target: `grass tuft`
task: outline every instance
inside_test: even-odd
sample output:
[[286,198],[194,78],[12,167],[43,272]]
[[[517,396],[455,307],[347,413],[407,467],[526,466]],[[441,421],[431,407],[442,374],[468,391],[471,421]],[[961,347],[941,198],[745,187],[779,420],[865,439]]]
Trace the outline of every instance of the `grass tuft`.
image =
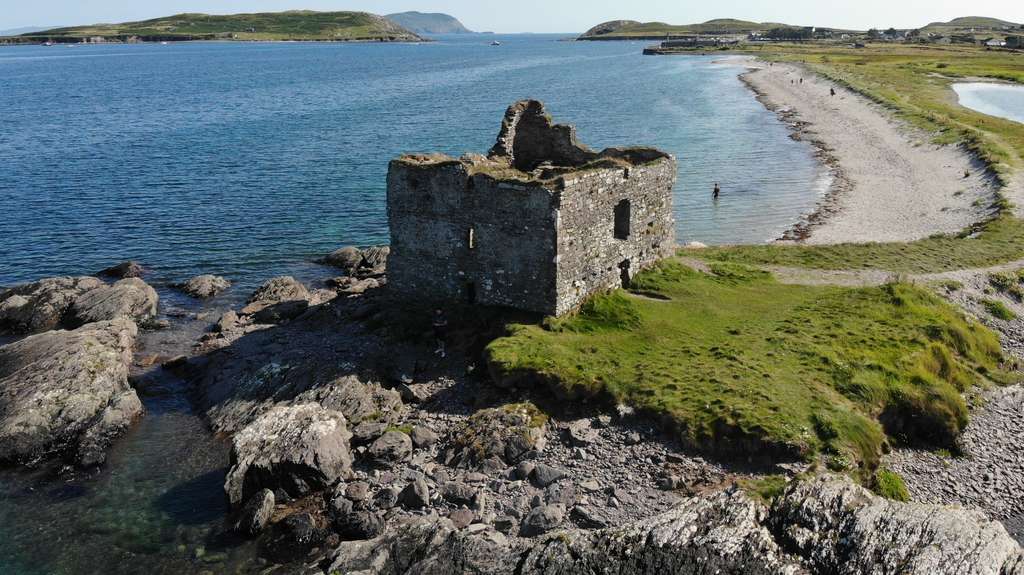
[[894,472],[884,468],[878,470],[875,474],[872,489],[876,494],[891,500],[902,502],[906,502],[910,500],[910,496],[907,488],[901,476]]

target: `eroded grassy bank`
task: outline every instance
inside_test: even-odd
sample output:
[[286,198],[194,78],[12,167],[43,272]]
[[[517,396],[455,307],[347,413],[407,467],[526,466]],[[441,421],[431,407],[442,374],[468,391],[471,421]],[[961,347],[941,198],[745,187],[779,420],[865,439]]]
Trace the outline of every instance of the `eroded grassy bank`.
[[873,470],[890,440],[950,448],[968,421],[968,411],[960,392],[1011,377],[1001,369],[1002,355],[996,335],[925,290],[902,283],[870,288],[780,285],[767,273],[732,264],[713,264],[713,274],[704,274],[672,260],[638,276],[632,295],[620,291],[596,297],[575,316],[538,325],[513,325],[509,336],[492,342],[487,351],[494,372],[508,379],[528,379],[571,397],[598,397],[629,404],[665,420],[690,446],[718,453],[812,459],[822,454],[832,468]]

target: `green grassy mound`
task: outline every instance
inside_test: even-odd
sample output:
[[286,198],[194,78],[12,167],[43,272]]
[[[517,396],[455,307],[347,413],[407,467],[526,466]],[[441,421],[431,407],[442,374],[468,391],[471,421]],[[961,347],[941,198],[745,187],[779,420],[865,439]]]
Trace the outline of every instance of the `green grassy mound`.
[[663,420],[689,445],[720,454],[811,459],[823,454],[832,468],[873,470],[890,438],[948,448],[967,423],[968,412],[960,391],[1007,375],[999,368],[1002,356],[997,336],[922,289],[902,284],[865,288],[781,285],[766,273],[731,264],[713,263],[714,276],[696,272],[676,262],[667,262],[635,278],[635,295],[619,291],[593,298],[577,315],[536,325],[512,325],[509,336],[493,341],[486,351],[495,377],[546,386],[568,399],[595,398],[629,404]]

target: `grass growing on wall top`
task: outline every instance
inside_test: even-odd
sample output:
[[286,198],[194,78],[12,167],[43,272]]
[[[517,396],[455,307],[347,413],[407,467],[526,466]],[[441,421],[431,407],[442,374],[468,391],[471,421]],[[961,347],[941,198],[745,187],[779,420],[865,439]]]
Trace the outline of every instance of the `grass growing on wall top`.
[[634,288],[658,298],[617,292],[595,297],[576,315],[538,325],[513,325],[509,336],[494,341],[487,349],[493,372],[504,378],[528,378],[570,398],[596,397],[626,403],[662,418],[691,446],[725,454],[811,458],[820,453],[836,469],[874,468],[889,437],[936,446],[950,446],[967,423],[968,413],[960,392],[991,377],[1000,378],[1001,353],[997,336],[922,289],[900,284],[871,288],[851,288],[781,285],[765,273],[734,265],[716,263],[714,276],[696,272],[676,262],[668,262],[638,276]]

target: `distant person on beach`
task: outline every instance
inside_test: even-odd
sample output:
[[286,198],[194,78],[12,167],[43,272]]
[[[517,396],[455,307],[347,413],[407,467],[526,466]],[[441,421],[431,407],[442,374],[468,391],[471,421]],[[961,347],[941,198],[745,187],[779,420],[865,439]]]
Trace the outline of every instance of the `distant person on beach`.
[[800,84],[802,85],[804,81],[805,80],[801,77],[799,81]]
[[834,88],[835,87],[831,88],[830,89],[830,93],[833,98],[836,94],[836,92]]
[[437,348],[434,353],[442,358],[446,357],[446,344],[448,323],[443,311],[436,308],[432,325],[434,334],[437,344]]
[[714,186],[713,193],[713,200],[718,200],[720,195],[720,187],[718,183],[716,182]]

